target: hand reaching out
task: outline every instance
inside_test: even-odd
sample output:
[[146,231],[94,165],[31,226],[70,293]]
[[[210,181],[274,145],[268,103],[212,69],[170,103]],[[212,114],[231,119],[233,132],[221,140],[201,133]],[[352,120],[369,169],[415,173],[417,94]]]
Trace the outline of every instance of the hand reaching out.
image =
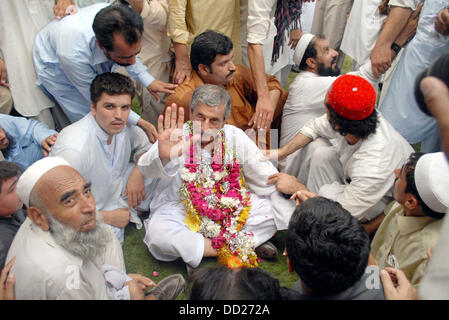
[[51,148],[55,143],[57,139],[57,134],[53,134],[42,141],[41,145],[41,149],[45,157],[51,152]]

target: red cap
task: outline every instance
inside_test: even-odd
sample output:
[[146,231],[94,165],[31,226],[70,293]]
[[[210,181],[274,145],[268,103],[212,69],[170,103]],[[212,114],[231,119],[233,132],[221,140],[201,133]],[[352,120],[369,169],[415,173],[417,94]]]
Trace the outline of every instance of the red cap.
[[376,99],[376,92],[373,86],[368,81],[361,77],[353,75],[346,75],[339,76],[334,82],[328,92],[328,100],[330,105],[335,112],[344,118],[351,120],[362,120],[371,115],[375,107]]

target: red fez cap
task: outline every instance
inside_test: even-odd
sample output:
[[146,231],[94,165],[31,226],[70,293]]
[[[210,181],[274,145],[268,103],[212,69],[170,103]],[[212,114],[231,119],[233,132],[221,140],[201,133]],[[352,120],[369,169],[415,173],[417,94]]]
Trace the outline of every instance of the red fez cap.
[[351,120],[362,120],[371,115],[375,107],[376,99],[376,92],[373,86],[368,81],[361,77],[353,75],[346,75],[339,76],[334,82],[328,92],[328,96],[329,104],[335,112],[344,118]]

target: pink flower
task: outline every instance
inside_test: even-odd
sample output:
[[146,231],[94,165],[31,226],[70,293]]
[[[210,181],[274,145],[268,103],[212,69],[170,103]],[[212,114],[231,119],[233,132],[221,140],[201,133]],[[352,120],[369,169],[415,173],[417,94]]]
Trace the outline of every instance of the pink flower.
[[153,272],[153,276],[157,277],[158,275],[159,277],[159,272],[155,271]]
[[212,239],[212,246],[214,249],[218,249],[222,248],[224,243],[225,243],[225,239],[224,237],[220,235],[221,236],[216,237]]

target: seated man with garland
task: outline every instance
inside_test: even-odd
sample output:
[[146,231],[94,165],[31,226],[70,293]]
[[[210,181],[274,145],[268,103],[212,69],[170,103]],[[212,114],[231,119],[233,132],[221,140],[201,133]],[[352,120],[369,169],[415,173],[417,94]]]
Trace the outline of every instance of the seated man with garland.
[[218,261],[230,267],[257,267],[258,257],[266,259],[277,255],[277,250],[269,240],[279,230],[286,229],[290,216],[294,209],[294,203],[283,198],[274,186],[265,184],[268,176],[278,172],[269,161],[261,161],[263,155],[254,142],[240,129],[234,126],[225,124],[231,108],[231,97],[225,89],[215,85],[207,84],[195,89],[190,106],[191,121],[184,124],[184,108],[179,108],[174,104],[166,109],[165,118],[161,115],[158,120],[158,140],[138,161],[140,171],[147,177],[160,178],[150,207],[151,215],[145,222],[146,234],[144,241],[147,245],[151,254],[158,260],[171,261],[181,257],[188,266],[195,268],[200,264],[203,257],[218,257]]

